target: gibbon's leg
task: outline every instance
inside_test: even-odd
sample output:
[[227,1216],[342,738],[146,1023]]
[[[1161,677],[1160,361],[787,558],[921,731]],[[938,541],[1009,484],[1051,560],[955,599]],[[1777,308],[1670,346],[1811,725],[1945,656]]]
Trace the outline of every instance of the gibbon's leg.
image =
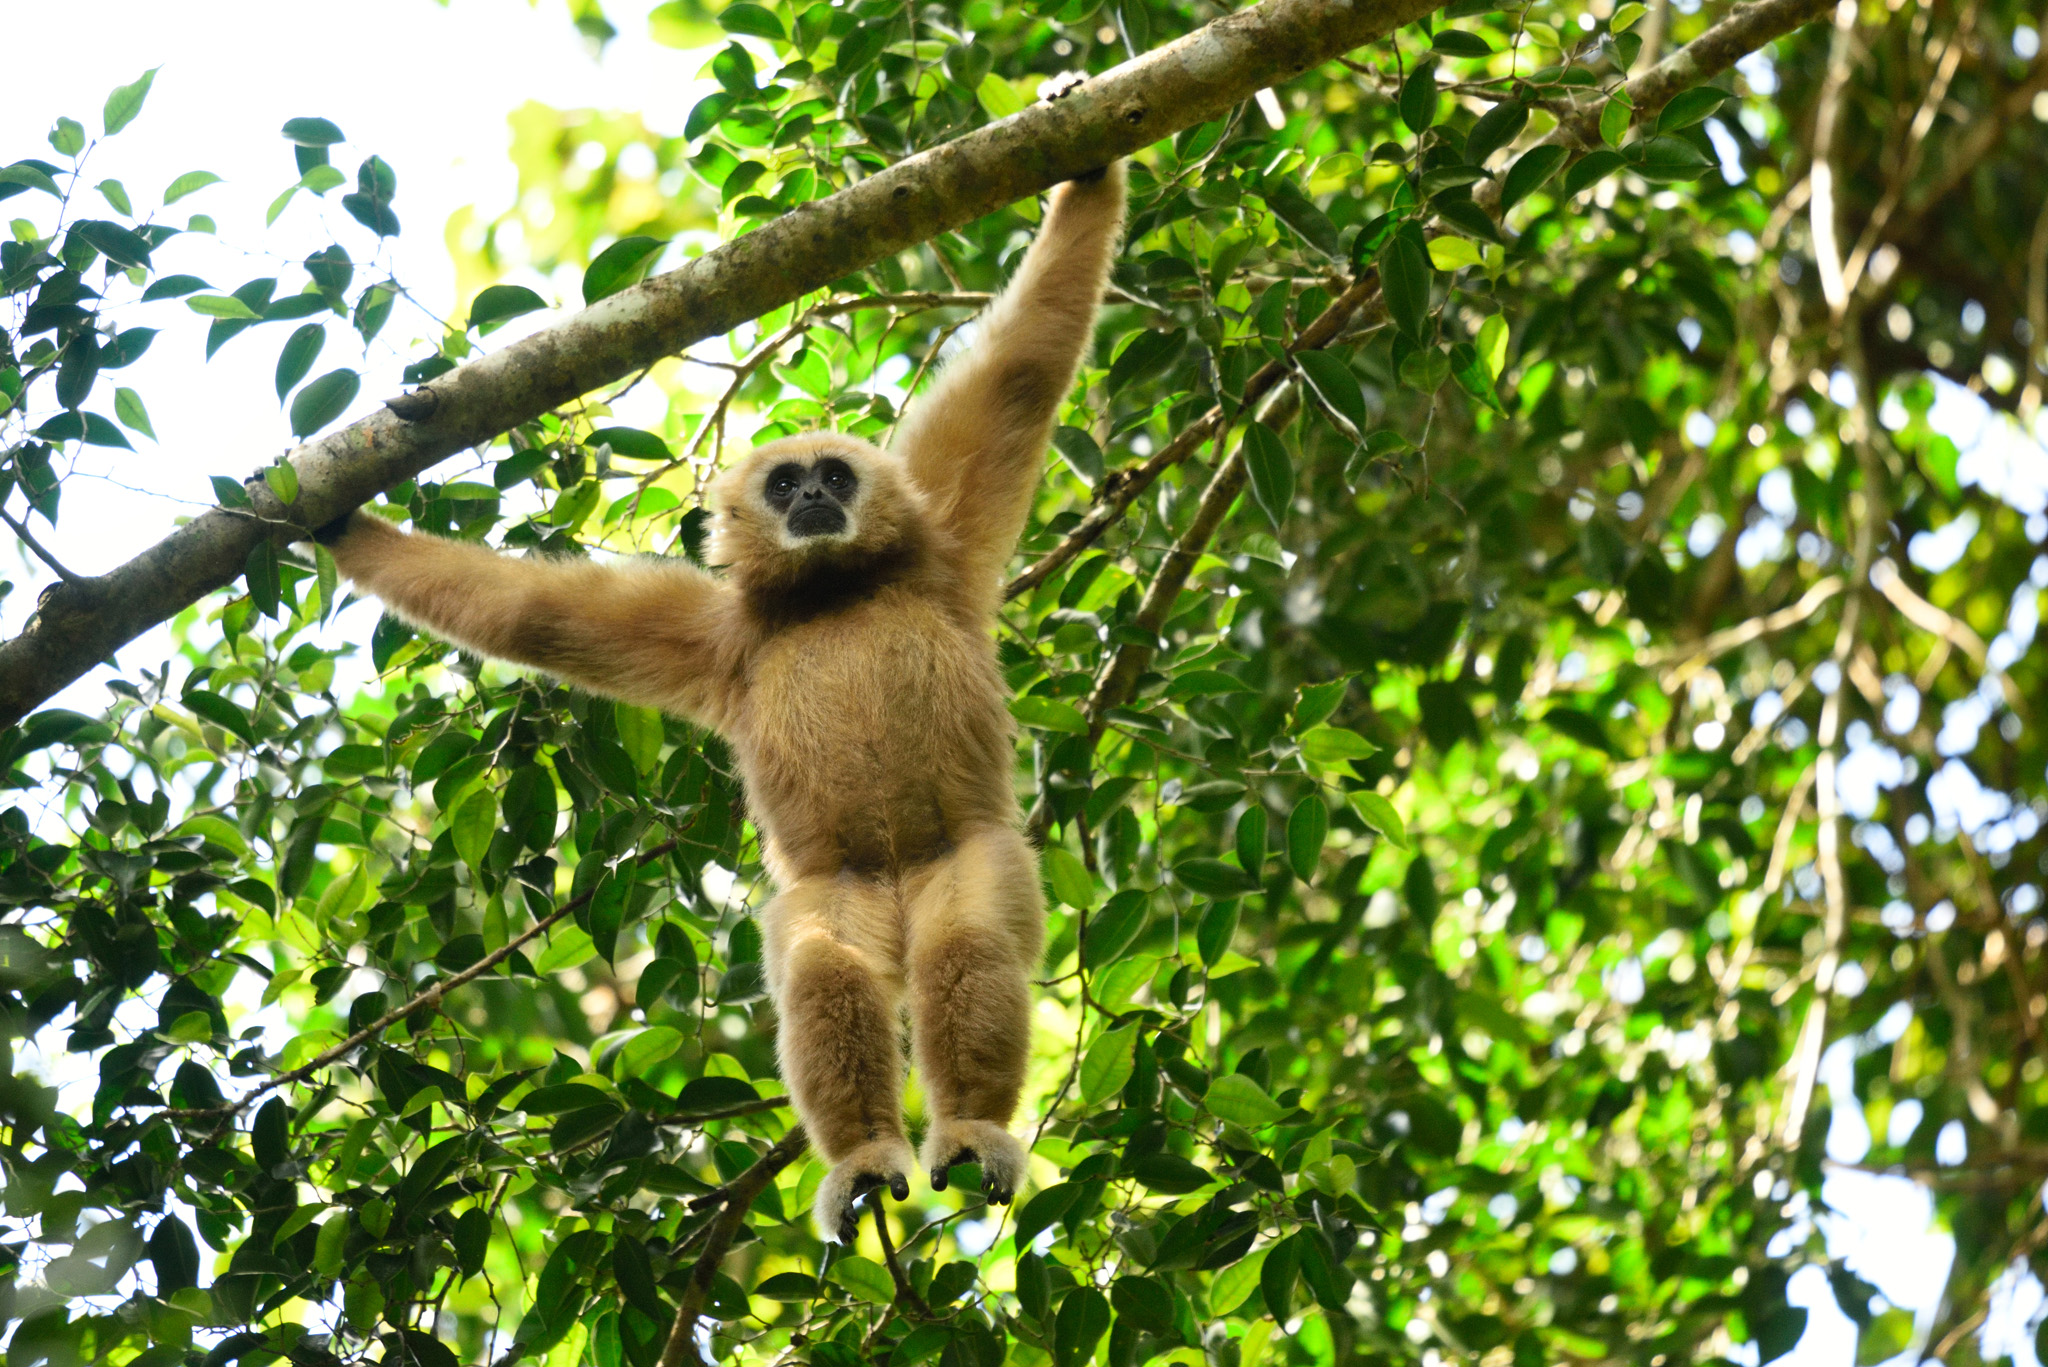
[[1024,1176],[1027,1156],[1023,1145],[1008,1132],[1023,1083],[1030,1042],[1030,976],[1042,950],[1044,913],[1037,862],[1023,835],[1001,827],[983,829],[963,839],[953,853],[935,862],[912,893],[907,910],[908,973],[915,1054],[931,1116],[920,1154],[936,1189],[945,1189],[952,1165],[977,1160],[983,1169],[983,1193],[998,1205],[1011,1201]]
[[885,1185],[900,1200],[908,1197],[907,1173],[914,1160],[902,1126],[899,1095],[903,1067],[898,1010],[902,993],[900,916],[894,890],[883,883],[848,876],[803,879],[782,892],[762,913],[766,978],[779,1015],[777,1055],[797,1113],[812,1143],[833,1167],[817,1193],[813,1214],[820,1236],[851,1244],[856,1235],[858,1197]]

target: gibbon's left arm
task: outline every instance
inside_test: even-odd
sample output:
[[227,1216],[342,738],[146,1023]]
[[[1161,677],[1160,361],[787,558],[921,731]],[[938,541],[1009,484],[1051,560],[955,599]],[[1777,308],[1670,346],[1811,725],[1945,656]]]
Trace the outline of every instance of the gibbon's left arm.
[[1027,521],[1059,404],[1069,391],[1093,328],[1121,229],[1126,196],[1124,166],[1116,162],[1091,179],[1070,181],[1053,190],[1042,226],[1011,283],[981,314],[971,350],[946,365],[935,385],[913,404],[892,446],[904,455],[911,475],[931,500],[935,515],[956,534],[965,555],[964,573],[993,585]]
[[316,534],[348,579],[383,601],[393,614],[475,653],[534,668],[597,694],[682,714],[714,726],[722,711],[737,634],[732,628],[734,594],[717,579],[685,561],[611,565],[576,559],[521,558],[480,545],[400,530],[380,517],[359,511]]

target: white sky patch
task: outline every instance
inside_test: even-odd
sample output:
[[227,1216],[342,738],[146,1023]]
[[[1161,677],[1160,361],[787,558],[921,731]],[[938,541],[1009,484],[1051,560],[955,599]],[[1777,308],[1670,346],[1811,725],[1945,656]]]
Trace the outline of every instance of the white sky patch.
[[[187,170],[209,170],[225,179],[158,212],[156,220],[182,228],[194,213],[215,219],[219,235],[181,234],[153,254],[160,274],[195,273],[223,293],[256,276],[279,275],[281,292],[297,291],[303,257],[334,242],[363,253],[371,236],[339,208],[340,190],[323,201],[301,192],[269,230],[263,215],[298,172],[279,128],[289,117],[324,116],[349,138],[330,153],[352,186],[359,161],[374,152],[394,167],[401,232],[353,282],[395,276],[425,307],[401,302],[367,356],[349,324],[334,318],[315,375],[343,365],[364,372],[360,397],[341,421],[358,419],[400,389],[399,368],[439,340],[442,324],[425,310],[452,308],[456,280],[443,235],[451,214],[468,205],[487,218],[511,206],[517,187],[507,114],[529,99],[564,108],[634,109],[657,131],[676,135],[705,86],[696,79],[705,55],[661,48],[645,36],[650,0],[614,0],[606,9],[621,33],[598,62],[559,6],[508,4],[500,0],[365,0],[345,11],[247,0],[214,0],[199,23],[189,7],[120,0],[78,0],[63,6],[13,6],[7,31],[13,51],[71,53],[65,62],[14,62],[0,109],[0,150],[63,164],[44,139],[58,115],[76,118],[96,137],[105,93],[161,66],[140,118],[91,151],[70,216],[88,217],[108,211],[91,186],[111,177],[124,183],[139,215],[157,209],[165,185]],[[136,436],[136,453],[85,448],[55,529],[33,521],[38,538],[78,574],[108,572],[214,502],[208,475],[247,476],[295,444],[273,387],[274,358],[294,324],[251,328],[204,361],[204,322],[176,299],[121,309],[118,323],[164,329],[142,362],[105,380],[89,407],[109,411],[115,382],[140,391],[161,443]],[[29,562],[0,564],[17,586],[0,605],[0,637],[19,633],[49,573]],[[109,671],[101,666],[50,701],[93,714],[104,708]],[[366,640],[376,609],[353,612],[311,637],[324,646]],[[160,626],[122,649],[118,659],[132,667],[169,658],[169,630]],[[5,202],[3,217],[29,217],[47,229],[51,216],[32,191]],[[493,350],[553,320],[549,312],[516,320],[486,340]],[[529,273],[512,277],[560,305],[581,301]],[[450,53],[489,82],[449,80]],[[357,674],[337,678],[344,693],[367,676],[366,648]],[[443,465],[443,476],[474,461],[465,455]]]

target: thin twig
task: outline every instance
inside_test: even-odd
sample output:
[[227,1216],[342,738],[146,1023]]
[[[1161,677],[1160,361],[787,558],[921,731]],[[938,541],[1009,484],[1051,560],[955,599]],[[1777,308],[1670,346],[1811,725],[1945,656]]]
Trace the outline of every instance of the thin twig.
[[[305,1080],[317,1071],[341,1059],[415,1011],[425,1008],[437,1008],[447,993],[484,975],[568,916],[589,903],[601,886],[600,882],[471,966],[436,982],[320,1054],[307,1063],[263,1083],[237,1101],[209,1108],[169,1110],[165,1113],[180,1120],[215,1116],[231,1118],[271,1091]],[[635,862],[636,869],[671,853],[679,843],[680,835],[642,853]]]
[[696,1325],[724,1257],[745,1220],[751,1205],[785,1167],[804,1153],[809,1143],[801,1126],[792,1128],[747,1170],[715,1192],[695,1203],[702,1207],[722,1199],[722,1209],[708,1227],[703,1251],[697,1259],[660,1358],[660,1367],[683,1367],[686,1362],[699,1360],[693,1348]]
[[[1275,360],[1260,368],[1245,384],[1241,405],[1217,404],[1140,465],[1108,473],[1097,490],[1096,501],[1079,524],[1058,545],[1005,585],[1004,596],[1007,601],[1035,588],[1093,544],[1163,472],[1184,461],[1217,434],[1241,411],[1253,407],[1294,373],[1286,360]],[[1368,271],[1349,284],[1288,348],[1288,356],[1325,347],[1338,337],[1342,328],[1379,293],[1377,271]]]
[[900,1312],[906,1309],[913,1318],[930,1319],[934,1316],[929,1306],[910,1284],[902,1268],[888,1228],[884,1200],[884,1189],[878,1187],[870,1198],[875,1225],[884,1255],[884,1261],[894,1283],[896,1294],[896,1305]]
[[81,585],[86,581],[68,569],[33,536],[25,525],[6,512],[4,508],[0,508],[0,517],[44,564],[68,584]]

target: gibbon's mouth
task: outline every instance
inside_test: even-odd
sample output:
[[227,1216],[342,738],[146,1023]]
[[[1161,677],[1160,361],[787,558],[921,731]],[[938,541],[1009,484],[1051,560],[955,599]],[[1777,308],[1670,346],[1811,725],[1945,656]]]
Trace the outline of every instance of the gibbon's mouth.
[[839,534],[847,528],[847,516],[836,506],[825,503],[813,503],[793,510],[785,522],[791,536],[803,539]]

